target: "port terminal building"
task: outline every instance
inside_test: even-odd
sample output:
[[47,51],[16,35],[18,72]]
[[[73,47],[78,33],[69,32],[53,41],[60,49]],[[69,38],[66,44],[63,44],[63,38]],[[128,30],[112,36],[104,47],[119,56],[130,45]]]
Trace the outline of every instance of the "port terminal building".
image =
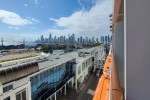
[[0,100],[57,100],[57,95],[60,93],[64,93],[62,94],[66,95],[66,87],[71,87],[77,90],[81,87],[81,86],[86,80],[90,74],[96,71],[96,69],[100,68],[101,66],[101,61],[106,58],[105,57],[105,53],[104,46],[97,46],[97,47],[82,49],[60,55],[48,54],[43,53],[39,54],[35,53],[29,54],[23,54],[25,53],[10,55],[5,55],[0,57],[0,62],[1,60],[0,67]]

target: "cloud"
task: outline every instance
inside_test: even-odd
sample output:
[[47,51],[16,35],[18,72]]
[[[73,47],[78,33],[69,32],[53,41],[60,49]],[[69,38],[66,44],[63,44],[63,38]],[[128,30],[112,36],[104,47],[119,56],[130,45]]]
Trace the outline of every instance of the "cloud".
[[8,24],[14,26],[22,26],[32,24],[38,22],[33,19],[27,19],[23,18],[19,15],[13,12],[8,11],[4,10],[0,10],[0,21],[1,21],[6,24]]
[[39,4],[38,0],[34,0],[35,6],[37,9],[39,5]]
[[39,4],[38,0],[34,0],[35,4],[38,5]]
[[39,21],[37,19],[29,17],[27,17],[29,20],[35,23],[39,23]]
[[19,28],[20,27],[8,26],[8,28],[18,30]]
[[[108,34],[110,33],[109,29],[110,23],[109,18],[109,14],[113,13],[112,12],[113,1],[111,0],[97,0],[95,4],[90,10],[86,11],[83,9],[79,11],[75,12],[71,15],[67,17],[62,17],[58,19],[50,18],[50,20],[55,22],[55,23],[58,28],[61,27],[65,29],[50,29],[49,32],[57,34],[69,34],[74,33],[80,35],[78,34],[85,36],[99,36],[101,34]],[[84,0],[79,0],[82,1]],[[90,0],[86,0],[88,1]]]
[[28,7],[28,4],[23,4],[23,6]]
[[[3,37],[6,41],[7,39],[7,44],[9,44],[20,43],[16,41],[23,41],[23,39],[31,41],[33,41],[39,38],[43,33],[45,38],[49,36],[47,35],[51,33],[54,37],[54,35],[58,36],[63,35],[68,36],[68,34],[70,34],[74,33],[76,37],[81,36],[81,35],[85,37],[85,36],[92,37],[92,36],[99,37],[106,34],[107,35],[110,33],[109,28],[110,25],[109,14],[111,14],[113,10],[113,0],[91,0],[93,3],[92,7],[89,9],[88,10],[82,9],[73,13],[69,16],[65,17],[61,17],[57,19],[53,18],[49,18],[49,20],[55,22],[54,26],[51,27],[51,29],[49,29],[37,32],[23,33],[0,33],[0,38]],[[7,24],[15,26],[13,28],[20,26],[36,23],[39,23],[39,21],[33,18],[29,17],[28,17],[25,19],[23,18],[19,15],[15,13],[6,11],[2,10],[0,10],[0,20],[1,21]],[[17,20],[13,23],[7,23],[3,21],[5,19],[9,19],[9,20],[13,19]],[[36,31],[36,30],[33,26],[29,26],[32,27],[29,29]],[[20,22],[17,21],[19,20],[18,19],[21,20]],[[4,12],[2,13],[1,13],[2,11]],[[17,22],[18,24],[16,25]]]

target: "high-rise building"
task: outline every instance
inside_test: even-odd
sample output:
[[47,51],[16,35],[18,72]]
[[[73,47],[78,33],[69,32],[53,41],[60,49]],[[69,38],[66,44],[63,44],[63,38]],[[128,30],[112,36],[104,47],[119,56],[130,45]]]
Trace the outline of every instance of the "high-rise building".
[[103,43],[103,36],[101,36],[101,43]]
[[44,42],[44,37],[45,36],[41,35],[41,44],[45,43]]
[[107,37],[106,35],[105,37],[105,43],[107,43],[108,42]]
[[85,43],[85,39],[83,39],[83,45]]
[[94,40],[94,37],[92,37],[92,42],[96,42]]
[[49,39],[50,41],[52,37],[50,33],[49,35]]
[[112,34],[111,36],[111,42],[112,40]]
[[64,35],[63,40],[65,44],[66,41],[66,37]]
[[56,42],[59,43],[60,41],[60,37],[57,37],[57,38]]
[[55,35],[54,40],[55,43],[57,41],[57,37]]
[[72,39],[73,45],[75,42],[75,36],[76,35],[72,34]]
[[68,34],[68,40],[69,44],[71,39],[70,38],[70,34]]
[[102,43],[104,43],[104,36],[102,36]]
[[110,43],[110,38],[108,34],[107,39],[108,37],[108,43]]
[[80,38],[77,38],[77,42],[79,43],[80,42]]
[[91,43],[91,39],[89,39],[90,44]]
[[84,42],[83,41],[82,35],[80,38],[80,43]]
[[88,37],[86,37],[85,42],[88,43]]
[[99,43],[99,41],[97,37],[96,39],[96,43]]
[[49,40],[47,41],[52,42],[52,36],[53,35],[49,34]]

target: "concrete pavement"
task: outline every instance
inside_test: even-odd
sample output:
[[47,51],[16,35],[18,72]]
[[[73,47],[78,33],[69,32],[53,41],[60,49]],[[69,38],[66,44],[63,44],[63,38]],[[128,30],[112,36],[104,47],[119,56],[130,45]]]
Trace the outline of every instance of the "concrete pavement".
[[57,100],[92,100],[94,92],[98,83],[99,78],[98,78],[93,74],[92,74],[86,84],[83,84],[80,90],[81,91],[76,91],[75,89],[67,88],[67,95],[66,96],[62,95],[58,95],[57,98]]

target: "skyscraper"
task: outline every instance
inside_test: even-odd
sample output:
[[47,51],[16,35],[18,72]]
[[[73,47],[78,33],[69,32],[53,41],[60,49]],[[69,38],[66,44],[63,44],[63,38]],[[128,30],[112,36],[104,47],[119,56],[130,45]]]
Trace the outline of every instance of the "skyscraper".
[[83,39],[81,35],[80,39],[80,43],[84,42],[83,41],[82,39]]
[[57,37],[55,35],[54,40],[55,43],[57,41]]
[[111,36],[111,42],[112,40],[112,34]]
[[66,37],[64,35],[63,40],[65,44],[66,41]]
[[99,43],[99,41],[97,37],[96,39],[96,43]]
[[72,39],[73,45],[75,42],[75,36],[76,35],[72,34]]
[[85,43],[85,39],[83,39],[82,43],[83,41],[83,45]]
[[106,35],[105,37],[105,43],[107,43],[108,42],[107,37]]
[[108,34],[107,39],[108,37],[108,43],[110,43],[110,38]]
[[94,37],[92,37],[92,42],[95,42]]
[[80,42],[80,38],[78,38],[77,40],[78,44]]
[[50,33],[49,36],[49,42],[53,41],[50,39],[52,39],[52,35]]
[[87,36],[85,40],[86,42],[87,44],[88,42],[88,38]]
[[101,36],[102,42],[103,44],[104,42],[104,36]]
[[103,37],[101,35],[101,39],[100,40],[102,44],[103,41]]
[[71,39],[70,38],[70,34],[68,34],[68,42],[69,44]]
[[41,35],[41,44],[45,43],[44,42],[44,37],[45,36]]

